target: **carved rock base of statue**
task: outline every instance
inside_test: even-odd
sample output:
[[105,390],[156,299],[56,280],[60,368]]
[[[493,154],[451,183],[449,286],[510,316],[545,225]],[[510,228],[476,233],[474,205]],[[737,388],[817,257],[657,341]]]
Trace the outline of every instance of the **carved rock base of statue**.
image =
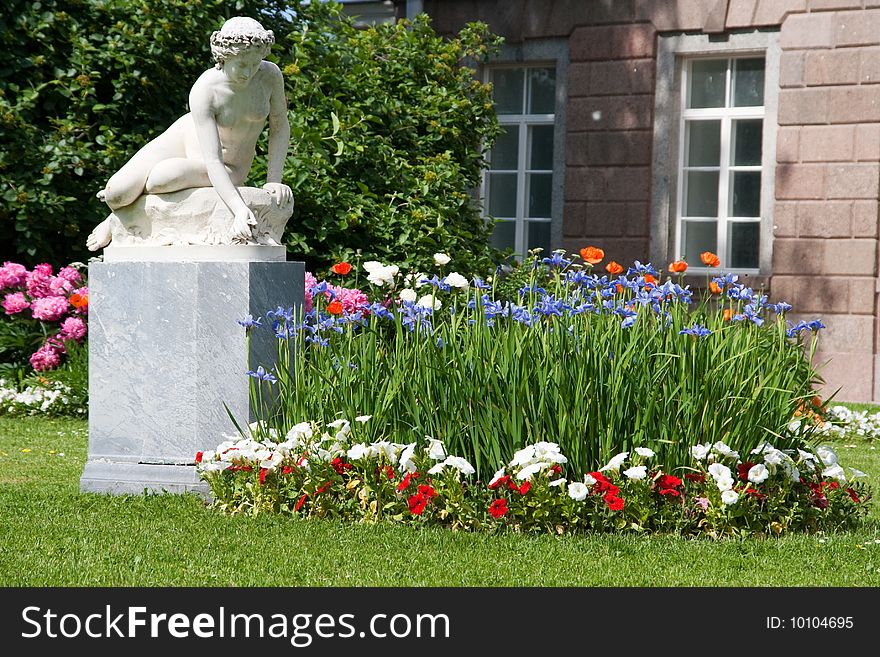
[[[197,477],[194,461],[196,452],[211,449],[236,430],[226,411],[224,403],[240,423],[253,421],[248,392],[250,379],[244,372],[262,365],[269,370],[276,362],[279,346],[270,328],[254,329],[249,340],[237,321],[248,314],[265,318],[266,311],[278,307],[299,307],[304,301],[304,265],[300,262],[93,262],[89,268],[90,305],[89,328],[89,436],[88,459],[81,480],[81,491],[141,494],[144,489],[172,492],[196,491],[206,494],[207,488]],[[172,253],[177,247],[164,247]]]
[[238,188],[244,202],[254,214],[258,224],[252,228],[252,239],[247,241],[233,239],[231,231],[233,216],[213,187],[187,189],[167,194],[144,194],[130,205],[115,211],[109,216],[113,247],[158,246],[255,244],[270,246],[280,246],[284,229],[293,211],[293,201],[280,206],[267,190],[250,187]]

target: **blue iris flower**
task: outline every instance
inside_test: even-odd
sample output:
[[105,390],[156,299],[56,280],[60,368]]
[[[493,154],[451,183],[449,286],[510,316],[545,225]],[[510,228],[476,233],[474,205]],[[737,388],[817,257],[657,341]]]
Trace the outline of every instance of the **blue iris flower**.
[[475,276],[472,281],[475,288],[485,290],[491,289],[491,285],[487,284],[481,279]]
[[807,325],[811,331],[817,331],[820,329],[826,328],[824,324],[822,324],[821,320],[818,319],[810,321]]
[[554,252],[551,257],[542,259],[542,263],[552,268],[559,268],[563,269],[571,264],[571,260],[565,258],[561,252]]
[[679,331],[679,334],[685,334],[692,335],[698,337],[703,338],[707,337],[712,334],[712,331],[705,327],[695,323],[693,326],[685,328]]
[[237,321],[241,326],[247,328],[260,328],[262,325],[261,318],[254,319],[252,315],[248,314],[242,319]]
[[788,311],[792,309],[791,305],[785,302],[780,302],[776,304],[771,304],[767,306],[769,309],[778,314],[783,314]]
[[627,275],[637,274],[643,277],[648,274],[656,277],[658,273],[651,264],[643,264],[637,260],[633,263],[633,267],[628,268]]
[[270,383],[274,383],[278,381],[272,373],[265,370],[263,366],[258,366],[257,371],[247,371],[246,374],[256,379],[267,381]]

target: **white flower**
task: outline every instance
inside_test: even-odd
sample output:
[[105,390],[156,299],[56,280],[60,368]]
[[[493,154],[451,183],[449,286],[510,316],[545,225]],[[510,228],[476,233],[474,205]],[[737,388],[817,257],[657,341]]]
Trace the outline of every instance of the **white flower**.
[[867,477],[867,474],[861,471],[854,468],[850,468],[852,474],[851,477],[853,479],[865,477]]
[[535,445],[530,445],[517,451],[508,466],[514,468],[512,467],[522,466],[531,463],[536,457]]
[[505,468],[503,467],[496,472],[491,480],[488,485],[491,487],[498,482],[501,478],[505,476]]
[[714,463],[709,466],[708,471],[713,478],[717,480],[720,478],[731,478],[731,472],[730,468],[722,464],[718,463]]
[[836,463],[825,469],[822,473],[822,476],[825,477],[837,479],[840,483],[846,483],[847,479],[846,478],[845,472],[841,466]]
[[449,456],[443,463],[456,469],[461,473],[469,476],[475,474],[475,468],[467,461],[464,458],[455,456]]
[[587,496],[589,492],[587,485],[579,482],[573,482],[568,485],[568,493],[569,497],[577,501],[583,501]]
[[444,460],[447,456],[444,446],[442,442],[427,435],[426,438],[429,442],[428,450],[428,454],[431,459],[439,461]]
[[818,463],[819,459],[813,454],[804,450],[798,449],[798,453],[802,461],[812,461]]
[[641,480],[646,478],[647,470],[646,466],[634,466],[622,472],[626,477],[632,480]]
[[383,265],[375,261],[369,261],[362,266],[369,272],[367,280],[371,283],[378,286],[383,286],[386,284],[392,284],[400,268],[396,265]]
[[341,418],[327,424],[328,427],[334,428],[338,428],[349,424],[349,420]]
[[411,473],[416,471],[417,467],[413,459],[415,452],[416,443],[413,443],[406,445],[399,457],[399,468],[401,472],[406,471]]
[[838,464],[838,458],[835,452],[828,446],[819,446],[816,451],[817,454],[823,463],[827,466],[833,466]]
[[363,269],[369,273],[371,273],[376,270],[383,268],[384,266],[383,264],[377,261],[368,261],[363,264]]
[[348,450],[347,455],[349,460],[358,460],[366,457],[370,454],[371,450],[363,443],[358,443],[353,446]]
[[748,480],[755,484],[759,484],[767,480],[770,474],[767,468],[762,464],[757,464],[748,470]]
[[440,473],[445,466],[445,462],[438,462],[432,467],[428,471],[428,475],[435,475]]
[[589,487],[591,487],[597,483],[597,481],[592,475],[588,474],[586,474],[584,478],[584,484]]
[[433,256],[434,261],[437,266],[443,266],[449,263],[451,259],[447,254],[443,253],[435,253]]
[[433,294],[427,294],[418,299],[417,305],[428,309],[439,310],[442,306],[442,301]]
[[314,433],[310,422],[301,422],[290,429],[286,435],[286,440],[292,444],[298,444],[305,439],[311,438]]
[[373,415],[363,415],[355,417],[355,421],[361,423],[365,423],[371,419]]
[[402,446],[386,441],[376,441],[372,446],[377,454],[383,454],[385,457],[392,465],[397,463],[398,459],[398,455],[401,450]]
[[655,456],[655,452],[648,448],[640,447],[635,448],[635,452],[639,455],[645,458],[650,458]]
[[698,444],[691,447],[691,453],[693,458],[699,461],[704,460],[708,454],[711,448],[709,445]]
[[417,298],[417,294],[414,289],[406,288],[400,291],[399,297],[401,301],[405,302],[414,303]]
[[724,490],[721,495],[721,499],[724,504],[728,506],[734,504],[738,501],[739,495],[735,491],[731,490]]
[[616,455],[604,466],[598,471],[602,472],[608,470],[618,470],[620,466],[629,456],[629,452],[623,452]]
[[734,482],[732,478],[728,477],[723,477],[716,480],[717,487],[722,493],[733,488]]
[[545,461],[540,461],[526,466],[517,473],[516,478],[520,480],[525,480],[530,478],[545,468],[551,467],[552,463]]
[[782,452],[773,448],[770,448],[764,452],[764,460],[765,464],[772,466],[780,465],[787,461],[788,457]]
[[718,441],[712,446],[715,451],[719,454],[725,457],[739,458],[739,454],[728,446],[722,441]]
[[463,276],[456,272],[452,272],[443,279],[444,283],[454,288],[462,290],[467,290],[469,287],[469,281]]
[[551,487],[563,486],[566,482],[565,478],[561,478],[556,480],[549,483],[550,488]]

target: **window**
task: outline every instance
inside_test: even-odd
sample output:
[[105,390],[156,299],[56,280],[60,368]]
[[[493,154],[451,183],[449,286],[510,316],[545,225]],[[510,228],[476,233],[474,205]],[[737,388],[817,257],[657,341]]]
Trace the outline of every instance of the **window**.
[[484,208],[487,215],[497,220],[492,236],[492,244],[499,249],[513,248],[515,254],[522,256],[530,249],[540,247],[547,251],[551,249],[554,190],[554,164],[558,161],[554,156],[557,87],[555,66],[499,67],[488,70],[488,80],[492,83],[496,109],[503,131],[487,156],[489,167],[484,178]]
[[755,31],[720,35],[674,34],[658,36],[653,140],[650,260],[664,263],[683,256],[693,271],[705,270],[698,255],[705,250],[717,253],[724,269],[746,275],[771,275],[775,192],[778,83],[780,54],[778,31]]
[[694,266],[700,264],[699,254],[704,251],[718,253],[723,267],[741,271],[758,271],[760,244],[765,61],[763,57],[687,59],[682,62],[682,104],[680,134],[681,139],[677,202],[677,253]]

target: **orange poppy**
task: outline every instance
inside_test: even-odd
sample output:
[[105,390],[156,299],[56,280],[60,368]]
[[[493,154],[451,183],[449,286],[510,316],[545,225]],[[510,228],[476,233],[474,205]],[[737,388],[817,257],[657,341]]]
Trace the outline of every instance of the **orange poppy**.
[[649,274],[645,274],[644,278],[646,287],[647,286],[651,286],[656,284],[657,280],[653,275]]
[[617,284],[616,287],[617,292],[618,294],[622,294],[624,290],[623,286],[621,284]]
[[352,267],[350,263],[346,262],[342,262],[335,264],[331,267],[331,271],[335,274],[342,275],[347,275],[351,271]]
[[675,261],[670,263],[668,269],[670,273],[682,273],[688,269],[688,264],[684,260]]
[[820,397],[817,395],[812,397],[811,402],[814,407],[819,407],[822,405],[822,401]]
[[711,252],[707,251],[700,254],[701,261],[708,267],[720,267],[720,260],[717,255]]
[[80,309],[88,306],[88,295],[83,295],[76,293],[71,295],[69,300],[70,304],[76,309]]
[[730,308],[726,308],[723,312],[723,320],[726,321],[730,321],[731,317],[731,310]]
[[600,248],[591,246],[585,248],[580,250],[580,254],[584,261],[592,265],[598,264],[600,262],[604,259],[605,255],[604,251]]
[[709,287],[710,291],[714,294],[719,294],[722,292],[722,288],[715,281],[711,281]]
[[607,264],[605,268],[608,273],[612,275],[616,275],[623,272],[623,267],[617,262],[612,260]]
[[341,315],[343,311],[343,307],[340,301],[334,301],[329,303],[327,307],[328,312],[333,315]]

